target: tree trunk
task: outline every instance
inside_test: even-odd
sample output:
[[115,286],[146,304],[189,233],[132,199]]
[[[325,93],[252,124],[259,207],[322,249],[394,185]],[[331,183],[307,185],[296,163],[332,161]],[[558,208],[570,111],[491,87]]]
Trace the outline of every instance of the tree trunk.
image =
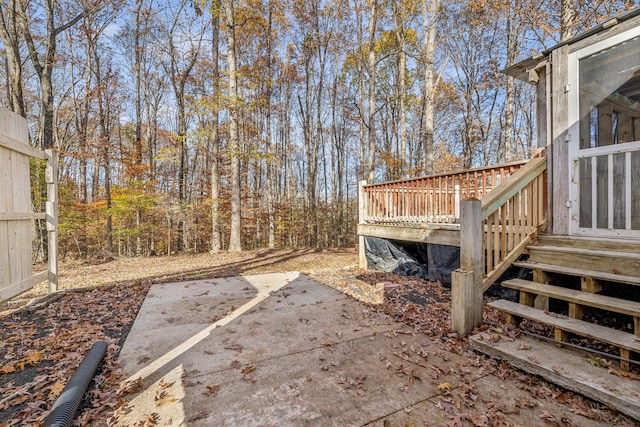
[[406,43],[406,33],[405,28],[406,22],[404,3],[400,2],[398,6],[399,10],[394,13],[396,41],[398,45],[398,87],[397,85],[399,110],[398,149],[397,172],[395,175],[399,178],[406,177],[407,165],[407,148],[406,125],[407,112],[406,111],[406,53],[405,49]]
[[[368,175],[367,160],[367,152],[366,125],[362,111],[365,104],[365,68],[363,64],[365,58],[357,63],[359,77],[358,82],[358,92],[359,114],[361,119],[359,121],[359,166],[358,180],[362,180],[366,179]],[[357,25],[356,26],[358,48],[361,49],[364,47],[363,33],[362,12],[359,4],[357,0],[354,0],[354,5],[356,16]]]
[[[513,122],[514,106],[514,94],[515,84],[513,76],[507,76],[506,90],[505,107],[504,143],[504,162],[510,161],[512,148]],[[507,66],[511,65],[515,59],[516,41],[512,26],[512,19],[509,7],[507,10],[506,22],[507,52]]]
[[227,42],[228,84],[229,93],[228,94],[230,104],[229,109],[229,147],[232,153],[231,156],[231,228],[229,246],[229,252],[242,252],[241,237],[241,188],[240,183],[241,179],[240,166],[240,147],[238,133],[238,102],[236,57],[235,20],[234,11],[233,0],[223,0],[223,5],[225,18]]
[[100,89],[97,91],[98,119],[98,128],[100,144],[104,169],[104,184],[106,204],[106,227],[105,231],[106,235],[106,251],[110,253],[113,251],[113,229],[111,209],[112,208],[111,187],[110,150],[110,135],[108,111],[105,105],[103,86],[103,77],[100,62],[100,58],[94,45],[91,45],[89,49],[93,53],[95,70],[94,68],[96,87]]
[[275,249],[275,233],[274,206],[273,195],[274,191],[273,184],[273,166],[271,136],[272,96],[272,19],[271,0],[268,4],[267,66],[266,113],[266,184],[266,198],[268,222],[268,249]]
[[432,0],[427,6],[427,0],[423,0],[423,28],[425,33],[424,46],[424,84],[423,95],[424,99],[423,120],[424,131],[423,138],[423,167],[425,175],[430,175],[434,173],[434,111],[435,99],[434,72],[435,41],[436,33],[436,16],[438,12],[439,4],[439,0]]
[[73,18],[57,27],[55,25],[54,0],[44,0],[46,33],[42,38],[41,44],[46,48],[42,59],[31,34],[26,10],[27,2],[20,2],[19,21],[27,46],[30,58],[40,82],[41,89],[39,139],[42,149],[49,148],[55,146],[54,135],[54,99],[52,79],[53,70],[57,48],[57,36],[70,27],[74,25],[88,13],[87,8]]
[[[135,162],[138,166],[142,164],[142,48],[140,40],[141,36],[141,16],[143,0],[136,0],[135,13],[134,56],[135,90],[135,114],[136,118],[135,127],[135,145],[134,152]],[[135,176],[141,178],[141,170],[136,170]]]
[[377,0],[370,0],[369,19],[369,35],[368,58],[369,83],[368,86],[368,121],[367,119],[368,135],[367,181],[373,182],[375,177],[374,171],[375,151],[375,139],[376,135],[375,124],[376,102],[375,104],[376,76],[376,63],[375,40],[377,21]]
[[219,158],[219,134],[218,130],[219,124],[219,65],[218,61],[219,53],[219,17],[216,12],[212,19],[212,47],[213,105],[212,125],[211,178],[212,219],[212,228],[211,251],[214,254],[219,252],[221,248],[220,233],[219,202]]
[[560,42],[567,40],[572,37],[574,31],[575,21],[575,14],[576,16],[575,6],[573,0],[561,0],[560,33]]
[[10,0],[8,5],[5,8],[4,2],[0,4],[0,12],[2,13],[0,21],[0,40],[3,42],[5,55],[5,66],[7,74],[7,85],[8,97],[10,109],[23,117],[26,117],[22,80],[22,74],[23,70],[19,42],[19,35],[18,10],[16,4],[16,0]]

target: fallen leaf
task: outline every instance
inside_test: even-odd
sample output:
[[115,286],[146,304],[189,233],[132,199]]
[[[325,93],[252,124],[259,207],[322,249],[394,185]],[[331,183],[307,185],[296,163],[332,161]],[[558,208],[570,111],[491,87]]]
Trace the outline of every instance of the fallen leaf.
[[452,387],[452,386],[449,382],[445,382],[438,385],[438,389],[446,392],[451,391]]
[[218,393],[221,387],[220,385],[215,385],[213,386],[206,386],[207,389],[203,394],[214,397],[217,396]]
[[60,394],[65,385],[61,382],[57,382],[47,387],[48,390],[50,390],[50,396],[54,398],[57,398]]
[[156,406],[160,406],[167,403],[170,403],[178,401],[178,399],[172,398],[170,394],[166,392],[166,390],[162,389],[160,390],[156,390],[154,399],[155,403]]
[[236,369],[240,368],[241,364],[238,360],[233,360],[231,363],[231,367],[235,369]]
[[242,369],[241,373],[244,375],[245,375],[255,370],[256,368],[256,367],[252,365],[249,365]]
[[172,386],[173,386],[174,382],[172,382],[168,383],[164,381],[164,378],[161,378],[159,381],[158,386],[162,389],[166,389]]
[[544,410],[539,414],[539,418],[540,418],[548,422],[554,423],[555,424],[559,426],[561,425],[559,421],[556,419],[554,415],[550,413],[546,410]]
[[166,391],[162,390],[156,390],[154,399],[155,401],[159,401],[167,397],[167,395]]
[[452,416],[449,417],[450,421],[447,424],[447,426],[452,427],[460,427],[464,426],[464,423],[467,419],[467,414],[465,413],[461,413],[451,417]]
[[11,373],[16,371],[16,369],[13,364],[9,364],[1,368],[0,369],[0,374],[6,374]]
[[570,394],[566,392],[561,392],[556,398],[557,401],[562,404],[565,404],[572,399]]
[[138,377],[137,379],[130,381],[125,382],[122,386],[121,384],[120,393],[122,395],[137,393],[143,389],[143,381],[141,377]]
[[570,411],[578,415],[581,415],[594,420],[600,420],[601,418],[600,414],[587,406],[586,404],[579,400],[573,401],[573,405]]
[[632,372],[623,371],[615,369],[610,367],[608,371],[610,373],[619,377],[624,378],[640,381],[640,375],[635,374]]
[[155,413],[155,412],[151,414],[147,414],[143,415],[143,419],[138,421],[134,425],[134,427],[144,427],[153,426],[157,425],[160,420],[159,414]]
[[14,365],[17,369],[24,370],[25,366],[34,366],[39,363],[39,362],[43,357],[42,353],[38,352],[36,352],[26,356],[18,361],[15,362]]

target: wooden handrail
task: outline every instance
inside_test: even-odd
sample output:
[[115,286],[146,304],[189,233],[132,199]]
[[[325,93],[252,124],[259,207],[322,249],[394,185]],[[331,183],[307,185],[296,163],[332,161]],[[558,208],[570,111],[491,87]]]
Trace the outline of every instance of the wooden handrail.
[[482,295],[521,254],[529,243],[536,237],[537,233],[546,223],[547,159],[543,157],[533,159],[481,200],[471,198],[461,202],[460,235],[460,268],[452,272],[452,326],[455,332],[463,335],[468,333],[475,327],[482,323]]
[[530,160],[519,160],[511,162],[496,165],[484,166],[482,167],[465,169],[461,171],[449,172],[445,173],[428,175],[411,178],[402,179],[385,181],[376,183],[364,184],[365,187],[370,187],[381,186],[399,183],[404,183],[434,178],[444,178],[444,177],[477,173],[478,174],[495,170],[504,169],[517,170],[528,163]]
[[508,199],[521,190],[547,168],[547,161],[546,157],[539,157],[531,160],[521,168],[500,186],[498,190],[491,193],[482,199],[482,218],[485,219],[490,214],[496,211]]
[[491,193],[482,199],[482,206],[483,254],[485,258],[483,264],[483,292],[491,286],[522,253],[527,245],[537,236],[537,232],[546,224],[546,177],[547,161],[546,157],[534,158]]

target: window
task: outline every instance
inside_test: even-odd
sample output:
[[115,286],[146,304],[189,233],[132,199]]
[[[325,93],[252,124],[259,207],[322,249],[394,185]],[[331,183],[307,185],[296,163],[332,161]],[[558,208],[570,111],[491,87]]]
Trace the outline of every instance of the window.
[[640,140],[637,129],[640,118],[640,37],[635,37],[624,42],[580,59],[579,64],[579,100],[580,122],[580,148],[584,149]]

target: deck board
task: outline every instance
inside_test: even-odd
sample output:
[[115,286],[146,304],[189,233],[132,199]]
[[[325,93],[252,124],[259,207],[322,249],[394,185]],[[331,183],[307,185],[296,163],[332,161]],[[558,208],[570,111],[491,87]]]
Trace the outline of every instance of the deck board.
[[603,326],[571,318],[557,314],[549,314],[544,311],[510,301],[502,300],[497,300],[488,304],[489,306],[504,312],[520,317],[552,326],[563,331],[573,333],[622,348],[631,350],[635,352],[640,352],[640,342],[635,335]]
[[628,315],[636,317],[640,316],[640,303],[632,301],[566,288],[518,279],[513,279],[502,282],[502,286],[513,289],[545,296],[587,306]]
[[375,237],[384,239],[401,241],[455,246],[459,247],[460,243],[460,233],[458,224],[426,224],[422,227],[414,226],[372,225],[374,224],[359,224],[357,230],[358,236]]
[[585,269],[562,266],[551,264],[526,261],[520,261],[513,264],[515,266],[534,270],[537,269],[553,273],[579,277],[591,277],[598,280],[608,281],[634,285],[640,285],[640,277],[617,274]]

